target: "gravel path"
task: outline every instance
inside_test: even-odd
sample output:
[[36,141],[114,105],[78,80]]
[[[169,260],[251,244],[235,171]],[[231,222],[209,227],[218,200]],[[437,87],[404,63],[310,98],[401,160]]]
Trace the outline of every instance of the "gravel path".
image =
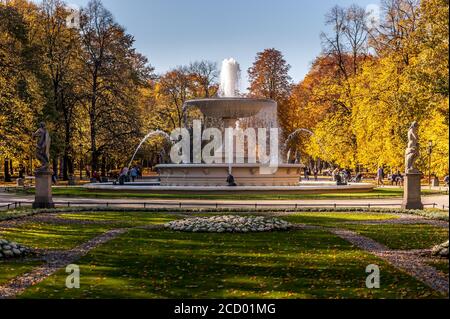
[[402,270],[426,284],[430,287],[442,293],[448,294],[449,290],[449,279],[436,269],[435,268],[424,263],[424,259],[420,256],[427,252],[425,251],[405,251],[391,250],[383,245],[369,238],[360,235],[352,231],[340,229],[332,229],[331,232],[336,235],[348,241],[359,248],[369,252],[378,257],[386,261],[395,267]]
[[42,281],[59,270],[74,262],[88,253],[93,249],[107,242],[128,231],[128,229],[116,229],[107,232],[69,251],[55,251],[47,253],[44,257],[46,263],[42,266],[37,267],[33,269],[28,273],[14,279],[10,282],[4,285],[0,285],[0,299],[11,298],[21,294],[28,288]]

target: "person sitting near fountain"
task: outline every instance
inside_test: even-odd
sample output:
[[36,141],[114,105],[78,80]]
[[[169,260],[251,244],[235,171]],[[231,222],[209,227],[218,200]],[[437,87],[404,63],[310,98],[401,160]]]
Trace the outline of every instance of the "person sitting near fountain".
[[124,167],[121,172],[118,179],[120,185],[124,185],[128,178],[128,175],[129,171],[128,167]]
[[347,183],[352,179],[351,172],[349,169],[345,169],[342,171],[343,177],[343,179],[345,183]]
[[135,181],[138,176],[138,171],[136,167],[137,166],[133,166],[130,171],[130,174],[132,182],[136,182]]
[[337,186],[340,186],[347,185],[347,184],[344,180],[342,176],[339,174],[335,176]]
[[92,174],[92,178],[93,182],[95,179],[95,183],[100,182],[100,177],[97,171],[94,171]]
[[346,182],[344,175],[343,177],[343,172],[337,171],[339,172],[335,175],[334,176],[334,180],[336,181],[336,185],[338,186],[342,186],[347,185],[347,180]]
[[233,187],[237,186],[237,183],[236,185],[235,180],[233,176],[234,175],[228,174],[227,180],[228,186]]

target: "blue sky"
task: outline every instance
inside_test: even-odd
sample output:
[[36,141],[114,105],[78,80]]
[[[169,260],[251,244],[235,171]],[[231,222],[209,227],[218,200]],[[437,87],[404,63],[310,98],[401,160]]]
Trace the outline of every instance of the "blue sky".
[[[266,48],[274,47],[282,51],[288,63],[292,66],[290,74],[295,82],[300,81],[307,72],[311,63],[321,50],[320,33],[324,29],[324,14],[335,5],[345,6],[355,3],[365,7],[370,4],[377,4],[380,0],[175,0],[103,0],[104,6],[111,11],[118,22],[126,28],[128,33],[134,35],[136,48],[147,57],[157,73],[162,73],[176,66],[203,59],[219,62],[228,57],[234,57],[241,65],[245,88],[246,72],[254,60],[256,53]],[[89,0],[68,0],[68,3],[84,6]]]

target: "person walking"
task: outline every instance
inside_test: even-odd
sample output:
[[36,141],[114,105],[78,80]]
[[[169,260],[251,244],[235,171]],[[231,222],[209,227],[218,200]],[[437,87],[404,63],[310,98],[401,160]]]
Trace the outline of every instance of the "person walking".
[[377,179],[376,177],[377,182],[377,186],[383,185],[384,187],[384,171],[382,167],[379,167],[377,171]]
[[314,180],[317,181],[318,181],[318,173],[319,173],[317,168],[316,166],[313,170]]
[[51,177],[52,183],[53,185],[57,185],[58,179],[57,173],[53,172],[52,176]]
[[307,168],[304,169],[304,174],[305,180],[309,181],[309,169]]

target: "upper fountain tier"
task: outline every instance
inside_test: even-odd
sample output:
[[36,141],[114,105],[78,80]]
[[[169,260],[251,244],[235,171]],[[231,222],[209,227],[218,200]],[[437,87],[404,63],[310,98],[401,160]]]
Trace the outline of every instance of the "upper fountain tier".
[[215,98],[199,99],[187,101],[185,105],[187,107],[197,106],[203,114],[208,117],[219,118],[224,120],[225,126],[234,127],[235,123],[238,119],[246,118],[254,116],[266,106],[276,106],[276,102],[271,100],[263,99],[243,98],[239,96],[239,89],[240,67],[238,62],[235,59],[231,58],[229,59],[225,59],[222,63],[220,78],[219,97]]
[[246,118],[254,116],[265,106],[276,106],[276,102],[272,100],[266,99],[242,98],[240,97],[223,97],[219,98],[199,99],[187,101],[185,105],[198,107],[203,114],[208,117],[227,119],[235,119]]

